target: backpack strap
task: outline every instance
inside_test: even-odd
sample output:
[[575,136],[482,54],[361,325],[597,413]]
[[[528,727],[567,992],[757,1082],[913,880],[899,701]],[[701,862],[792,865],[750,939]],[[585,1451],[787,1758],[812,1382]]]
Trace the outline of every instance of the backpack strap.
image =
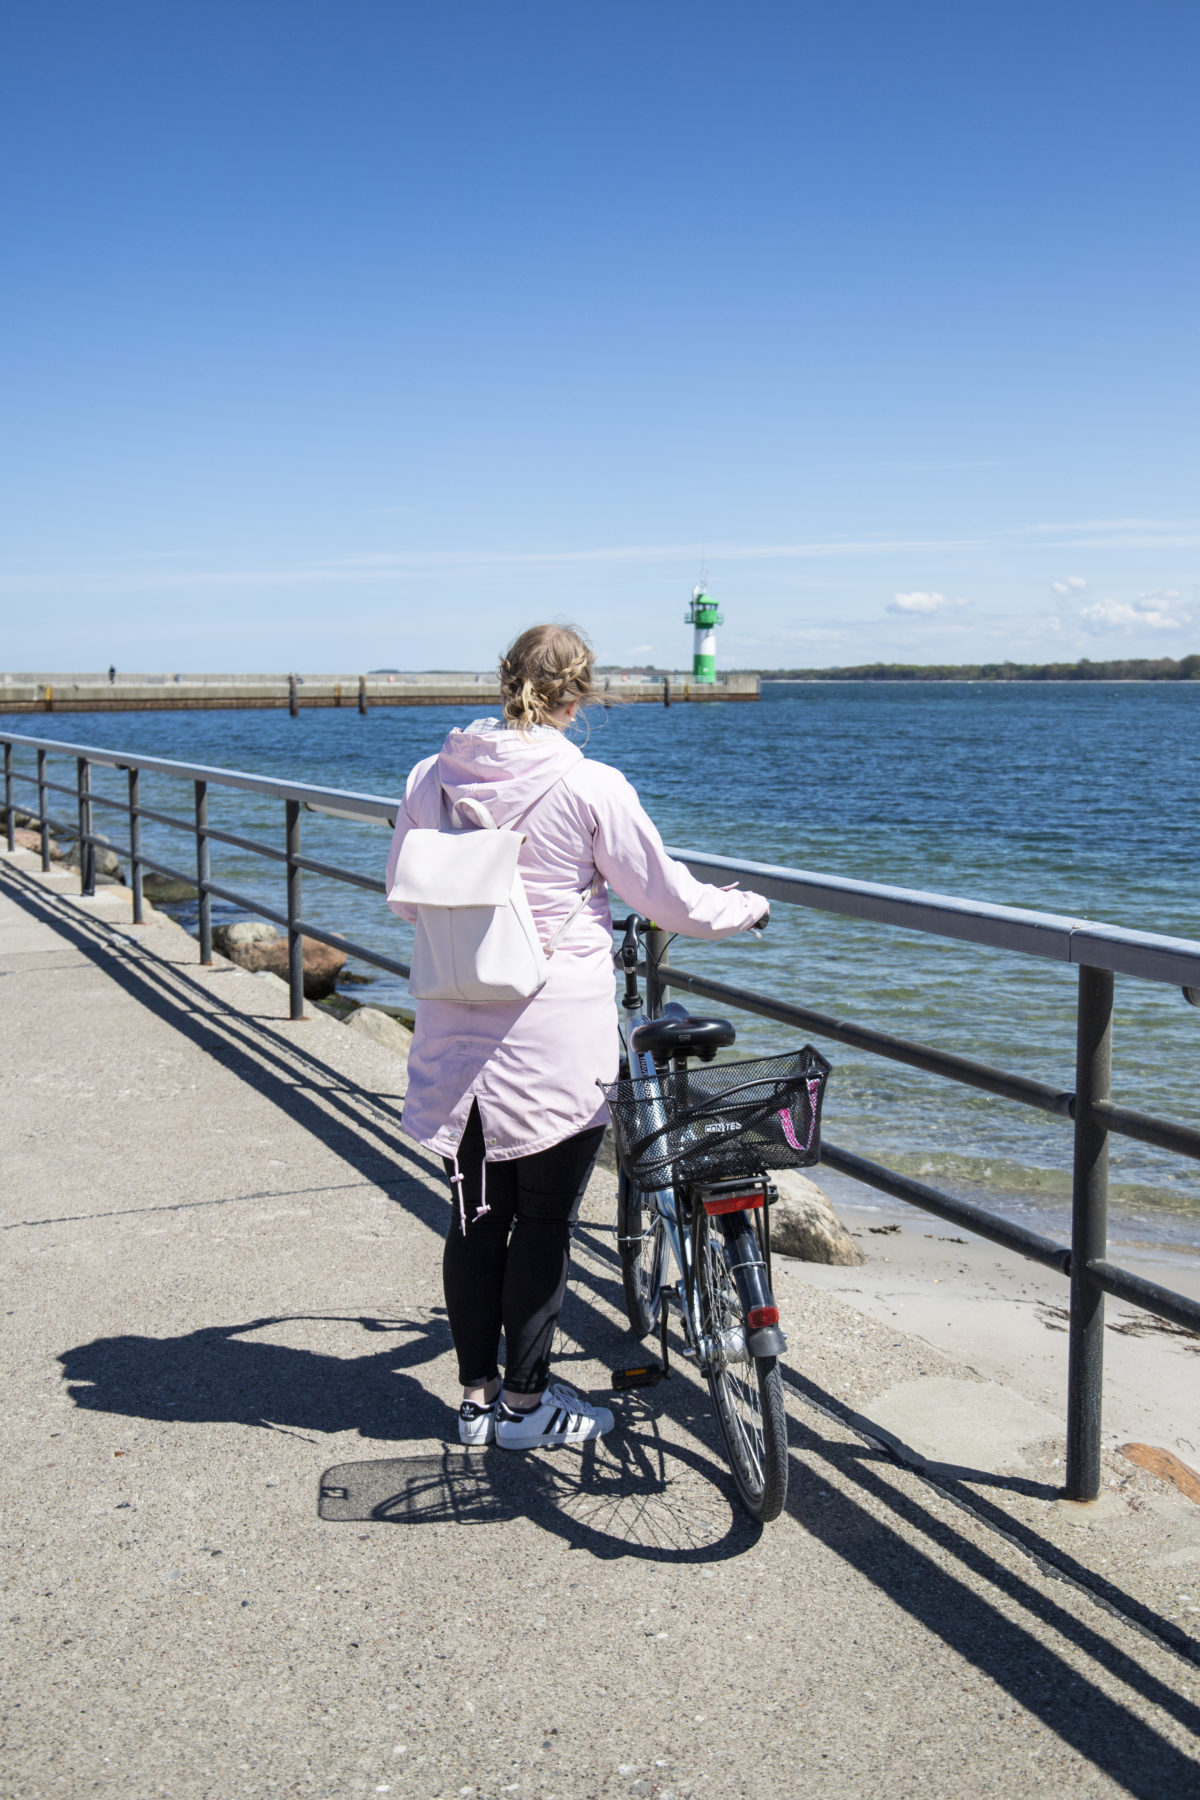
[[569,927],[574,921],[587,901],[595,896],[604,884],[604,879],[598,870],[592,880],[579,896],[575,905],[544,946],[544,954],[548,959],[552,956]]

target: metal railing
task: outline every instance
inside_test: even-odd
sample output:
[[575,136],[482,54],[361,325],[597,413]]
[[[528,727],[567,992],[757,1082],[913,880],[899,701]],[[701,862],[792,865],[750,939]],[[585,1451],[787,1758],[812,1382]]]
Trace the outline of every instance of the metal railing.
[[[1072,1499],[1095,1499],[1100,1489],[1104,1296],[1119,1298],[1185,1329],[1200,1330],[1200,1302],[1114,1265],[1107,1258],[1108,1140],[1113,1133],[1200,1161],[1200,1129],[1116,1105],[1110,1092],[1114,975],[1177,985],[1193,1003],[1200,1003],[1200,943],[1076,919],[680,849],[670,851],[700,879],[740,879],[769,900],[1078,966],[1074,1089],[1062,1090],[1013,1072],[705,976],[669,963],[666,933],[651,932],[646,949],[650,1010],[660,1010],[664,991],[675,988],[1056,1116],[1073,1127],[1072,1226],[1068,1245],[825,1141],[821,1159],[828,1167],[1057,1271],[1070,1280],[1065,1494]],[[212,960],[211,900],[214,896],[287,929],[291,1018],[304,1017],[302,942],[305,935],[406,979],[409,966],[303,920],[302,875],[307,872],[383,895],[384,881],[303,855],[300,818],[307,811],[355,822],[393,825],[400,800],[34,737],[0,734],[4,750],[4,815],[8,847],[13,849],[17,783],[36,790],[36,806],[20,807],[40,824],[42,868],[50,868],[49,832],[54,829],[79,842],[82,892],[95,892],[95,848],[109,841],[94,831],[94,809],[101,805],[127,816],[134,922],[144,920],[142,881],[145,869],[196,886],[201,962]],[[208,817],[211,788],[242,790],[284,802],[285,850],[213,827]],[[212,879],[211,845],[227,845],[284,865],[286,902],[281,913]],[[196,874],[148,857],[140,844],[145,819],[193,837]],[[138,780],[147,771],[192,784],[192,816],[186,819],[142,805]],[[127,799],[100,794],[90,779],[95,765],[127,773]],[[66,824],[48,811],[50,794],[68,795],[76,802],[77,822]],[[73,786],[47,778],[51,756],[75,759]],[[34,752],[35,770],[16,765],[16,750]]]

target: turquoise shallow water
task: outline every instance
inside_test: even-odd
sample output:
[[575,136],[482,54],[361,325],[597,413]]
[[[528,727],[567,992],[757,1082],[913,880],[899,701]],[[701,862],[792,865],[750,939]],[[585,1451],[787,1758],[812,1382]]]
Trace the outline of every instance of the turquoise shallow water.
[[[615,709],[594,719],[587,753],[624,769],[669,841],[764,861],[967,895],[1200,939],[1195,822],[1200,774],[1200,685],[829,684],[766,686],[761,705]],[[677,944],[675,959],[739,982],[1071,1087],[1075,975],[1055,965],[778,906],[766,937],[713,948]],[[1013,1211],[1060,1223],[1068,1200],[1070,1125],[829,1045],[835,1072],[827,1104],[827,1135],[856,1150]],[[412,763],[466,717],[453,708],[353,712],[82,715],[6,720],[3,728],[395,795]],[[1122,1102],[1200,1125],[1200,1016],[1174,989],[1118,978],[1113,1090]],[[1128,1240],[1200,1246],[1200,1171],[1145,1147],[1113,1139],[1112,1176],[1116,1234]],[[371,895],[306,877],[305,913],[316,922],[403,956],[406,932]],[[310,853],[378,874],[387,845],[384,833],[309,816],[303,824]],[[212,795],[212,823],[282,842],[282,806],[250,795]],[[283,887],[277,871],[236,851],[217,852],[214,875],[278,907]],[[187,865],[187,840],[148,826],[147,853]],[[762,1050],[780,1045],[779,1028],[749,1018],[739,1023],[739,1045]],[[147,804],[186,812],[187,794],[165,780],[148,782]],[[384,978],[354,994],[400,1003],[400,987]]]

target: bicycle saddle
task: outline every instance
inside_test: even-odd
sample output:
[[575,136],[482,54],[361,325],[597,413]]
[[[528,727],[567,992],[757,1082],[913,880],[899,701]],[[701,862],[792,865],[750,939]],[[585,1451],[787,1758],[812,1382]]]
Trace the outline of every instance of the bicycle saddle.
[[659,1019],[644,1022],[633,1030],[630,1039],[631,1047],[641,1055],[650,1055],[657,1063],[675,1058],[693,1056],[702,1061],[711,1061],[717,1050],[729,1046],[736,1040],[735,1026],[728,1019],[685,1016]]

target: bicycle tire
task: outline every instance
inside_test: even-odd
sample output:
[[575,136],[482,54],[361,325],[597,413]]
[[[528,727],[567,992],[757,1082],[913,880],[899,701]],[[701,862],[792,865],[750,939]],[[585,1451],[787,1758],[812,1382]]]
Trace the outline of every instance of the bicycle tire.
[[626,1310],[631,1330],[636,1337],[643,1338],[656,1328],[661,1313],[663,1280],[667,1250],[661,1217],[649,1204],[647,1196],[631,1184],[623,1171],[619,1171],[617,1206],[617,1237]]
[[775,1357],[725,1356],[725,1346],[745,1337],[741,1302],[726,1259],[724,1240],[704,1215],[700,1222],[696,1276],[706,1348],[705,1371],[724,1450],[742,1504],[753,1519],[766,1524],[780,1515],[786,1498],[788,1476],[787,1425],[782,1383]]

